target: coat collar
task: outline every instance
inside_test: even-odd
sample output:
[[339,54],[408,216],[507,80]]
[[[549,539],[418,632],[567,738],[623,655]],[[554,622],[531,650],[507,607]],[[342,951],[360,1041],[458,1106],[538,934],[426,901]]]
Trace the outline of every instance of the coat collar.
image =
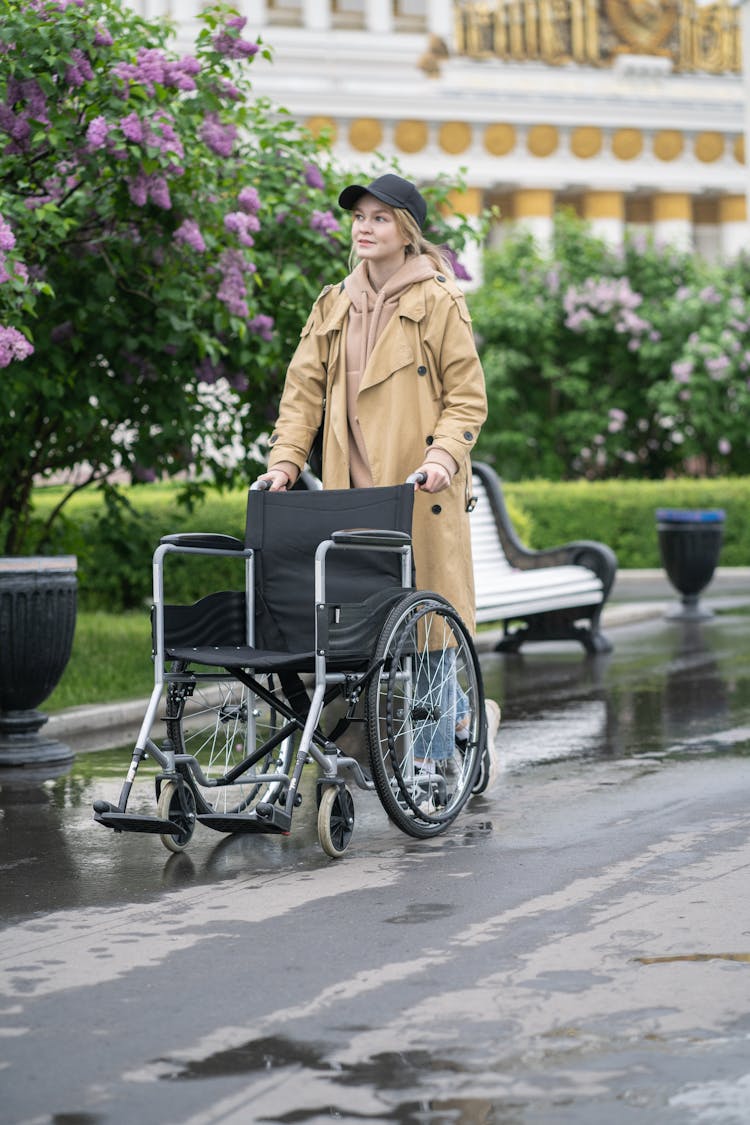
[[[426,282],[415,282],[399,300],[398,315],[417,322],[423,319],[426,311],[425,290]],[[351,301],[345,290],[340,290],[337,295],[332,308],[315,334],[321,336],[326,335],[331,331],[340,330],[348,315]]]

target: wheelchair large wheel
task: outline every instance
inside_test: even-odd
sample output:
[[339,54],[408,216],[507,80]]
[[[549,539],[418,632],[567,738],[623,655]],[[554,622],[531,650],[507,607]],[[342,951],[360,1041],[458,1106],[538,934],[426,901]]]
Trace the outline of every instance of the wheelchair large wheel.
[[483,688],[476,652],[468,631],[452,606],[438,594],[417,591],[405,596],[391,611],[381,631],[374,658],[380,667],[367,686],[366,711],[370,760],[374,784],[388,817],[403,831],[421,839],[443,831],[456,817],[470,796],[477,777],[485,730]]
[[[195,794],[198,814],[213,813],[236,816],[251,813],[260,801],[273,803],[284,797],[285,787],[281,782],[259,782],[254,778],[278,772],[288,773],[293,753],[293,735],[288,736],[278,745],[266,751],[262,746],[282,728],[286,721],[278,711],[255,696],[245,685],[236,680],[204,681],[186,674],[185,680],[169,683],[166,702],[166,728],[176,753],[194,756],[204,775],[211,780],[220,780],[246,760],[258,754],[257,760],[243,770],[232,784],[209,787],[200,785],[189,765],[180,762],[177,767]],[[175,670],[185,672],[183,665]]]

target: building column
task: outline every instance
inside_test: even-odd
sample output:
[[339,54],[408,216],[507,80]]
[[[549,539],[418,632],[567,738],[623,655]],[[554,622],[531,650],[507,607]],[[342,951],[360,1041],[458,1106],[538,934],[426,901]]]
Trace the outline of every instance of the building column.
[[328,31],[331,27],[332,22],[331,17],[330,0],[303,0],[303,21],[305,29],[316,31]]
[[428,10],[428,32],[443,38],[448,45],[452,44],[454,40],[454,27],[453,0],[430,0],[427,6]]
[[389,34],[394,31],[393,16],[393,5],[392,0],[366,0],[365,11],[366,28],[369,33]]
[[582,194],[582,216],[589,224],[594,235],[613,247],[621,247],[624,239],[625,209],[624,194],[619,191],[587,190]]
[[746,197],[742,195],[727,195],[719,198],[718,205],[719,233],[720,249],[722,259],[726,261],[736,257],[742,250],[750,250],[750,224],[748,224]]
[[691,250],[693,245],[692,232],[692,203],[689,193],[655,193],[652,201],[653,231],[655,240],[668,243],[682,250]]
[[[478,229],[480,215],[484,206],[484,198],[482,188],[469,188],[462,192],[453,191],[448,194],[448,202],[451,210],[466,216],[474,230]],[[458,279],[463,289],[468,291],[479,287],[483,280],[482,262],[484,249],[478,238],[466,245],[459,255],[460,263],[470,275],[470,280]],[[445,217],[451,223],[450,210]]]
[[551,189],[517,189],[512,192],[512,217],[515,222],[529,230],[540,247],[545,250],[551,245],[553,238],[553,220],[554,194]]

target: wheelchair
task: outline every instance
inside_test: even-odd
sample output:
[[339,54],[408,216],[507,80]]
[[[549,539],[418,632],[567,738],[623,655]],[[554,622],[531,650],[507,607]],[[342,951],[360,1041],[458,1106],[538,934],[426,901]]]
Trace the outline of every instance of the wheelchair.
[[[439,594],[414,589],[410,533],[416,476],[403,485],[368,489],[271,492],[255,485],[248,492],[245,541],[222,534],[187,533],[162,536],[153,556],[152,642],[155,682],[117,803],[94,801],[94,820],[116,832],[156,833],[169,851],[178,853],[188,846],[198,824],[221,833],[290,834],[304,766],[311,761],[319,767],[316,789],[318,839],[327,856],[341,858],[353,835],[355,812],[350,785],[376,793],[389,819],[408,836],[428,839],[448,829],[474,791],[481,792],[486,725],[482,680],[473,639],[452,605]],[[175,555],[236,558],[245,589],[212,591],[190,606],[165,602],[165,563]],[[155,763],[155,816],[127,810],[140,765],[148,757]],[[360,761],[337,744],[353,722],[364,728],[366,749]],[[327,719],[337,700],[335,723]]]

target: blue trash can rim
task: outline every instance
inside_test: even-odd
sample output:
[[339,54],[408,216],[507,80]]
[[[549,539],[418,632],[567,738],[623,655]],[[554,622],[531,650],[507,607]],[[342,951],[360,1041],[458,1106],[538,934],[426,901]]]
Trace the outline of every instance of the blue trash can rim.
[[656,517],[659,522],[670,523],[712,523],[723,522],[725,518],[725,511],[721,509],[674,509],[665,508],[656,510]]

